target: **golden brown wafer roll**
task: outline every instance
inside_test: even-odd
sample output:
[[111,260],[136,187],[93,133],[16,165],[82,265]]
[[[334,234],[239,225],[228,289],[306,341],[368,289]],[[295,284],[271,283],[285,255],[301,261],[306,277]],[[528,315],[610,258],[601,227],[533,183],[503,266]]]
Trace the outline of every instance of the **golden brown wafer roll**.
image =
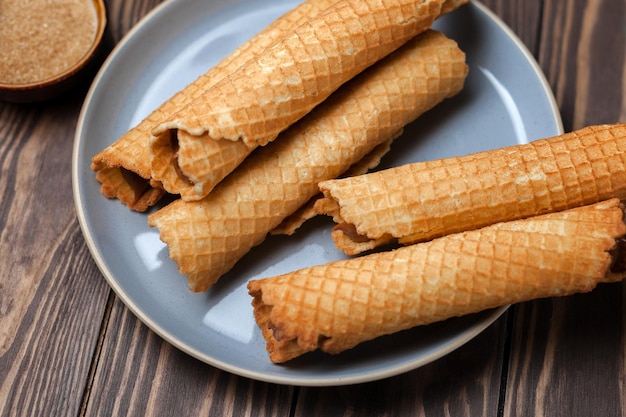
[[144,211],[158,201],[165,192],[158,181],[151,181],[150,153],[149,142],[152,129],[169,118],[175,113],[250,59],[263,51],[276,41],[287,31],[302,24],[338,0],[308,0],[276,20],[261,32],[238,48],[218,64],[161,105],[137,125],[120,137],[111,145],[92,158],[92,169],[97,172],[97,180],[102,183],[101,191],[107,198],[116,198],[133,210]]
[[516,221],[500,223],[477,230],[451,235],[398,249],[306,268],[280,276],[250,281],[248,287],[251,295],[255,318],[266,340],[270,359],[274,362],[283,362],[307,352],[318,349],[333,354],[349,349],[362,342],[410,328],[528,300],[591,291],[598,283],[619,280],[624,277],[623,248],[618,251],[618,242],[626,233],[623,208],[618,198],[593,205]]
[[153,131],[151,168],[153,177],[162,183],[167,192],[179,194],[185,200],[196,200],[204,197],[257,147],[272,141],[283,131],[324,100],[341,85],[412,38],[428,29],[437,18],[466,1],[438,0],[341,0],[312,19],[288,32],[282,39],[197,98],[168,121],[162,123]]
[[96,178],[101,184],[101,193],[108,198],[115,198],[119,200],[130,208],[136,211],[144,211],[158,202],[163,196],[165,192],[159,184],[152,185],[148,180],[139,176],[127,169],[120,167],[104,167],[96,171]]
[[418,37],[350,82],[286,132],[280,141],[259,149],[202,201],[178,200],[149,216],[149,224],[159,229],[161,239],[167,244],[170,256],[177,264],[181,273],[187,276],[189,288],[193,291],[205,291],[252,248],[262,242],[267,234],[312,197],[319,192],[317,185],[320,180],[337,177],[379,145],[389,140],[405,125],[441,101],[461,91],[467,71],[464,54],[455,43],[438,32],[430,31]]
[[[270,234],[275,235],[291,235],[308,220],[318,215],[314,207],[317,200],[323,197],[323,193],[319,192],[296,211],[284,219],[278,226],[271,230]],[[343,177],[365,174],[379,165],[382,157],[390,151],[393,140],[401,135],[402,131],[395,133],[393,138],[379,145],[372,151],[362,159],[352,166],[340,176]]]
[[325,197],[315,205],[318,212],[331,215],[338,224],[332,235],[337,247],[350,255],[372,249],[383,243],[394,242],[409,244],[498,222],[523,218],[543,213],[552,212],[601,201],[613,197],[626,199],[626,124],[589,126],[573,132],[524,144],[457,157],[410,164],[360,176],[319,183]]

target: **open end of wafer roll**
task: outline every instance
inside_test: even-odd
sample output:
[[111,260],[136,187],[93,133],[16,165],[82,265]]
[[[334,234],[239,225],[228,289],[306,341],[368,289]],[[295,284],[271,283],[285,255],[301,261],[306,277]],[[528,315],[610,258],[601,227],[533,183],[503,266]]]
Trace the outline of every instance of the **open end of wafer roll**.
[[615,248],[611,251],[611,255],[612,261],[610,269],[610,274],[607,275],[605,282],[618,282],[623,280],[626,276],[626,237],[621,237],[616,240],[616,244]]
[[595,204],[521,220],[499,223],[476,230],[449,235],[426,242],[397,249],[306,268],[279,276],[249,282],[248,289],[253,299],[254,316],[267,343],[270,360],[279,363],[316,349],[333,354],[347,350],[362,342],[410,328],[498,307],[540,298],[563,296],[591,291],[600,283],[620,281],[626,276],[626,225],[624,221],[624,207],[617,198]]
[[104,196],[111,199],[117,199],[123,204],[132,210],[142,212],[157,203],[165,194],[165,190],[157,184],[152,184],[149,179],[143,178],[134,172],[121,167],[108,167],[97,170],[96,178],[101,184],[101,191]]
[[[107,198],[116,198],[133,210],[142,211],[155,204],[167,192],[181,195],[183,199],[194,200],[206,196],[223,177],[234,169],[250,152],[235,140],[226,146],[221,142],[217,148],[229,148],[227,152],[240,152],[236,158],[229,156],[230,161],[216,164],[216,172],[211,172],[208,179],[193,181],[192,172],[175,166],[166,174],[162,168],[156,167],[156,176],[152,172],[150,146],[151,134],[154,128],[170,121],[181,111],[191,105],[219,82],[230,76],[247,62],[261,55],[276,42],[291,31],[331,9],[339,2],[335,0],[307,0],[291,11],[280,17],[260,33],[238,48],[221,62],[180,91],[156,109],[136,126],[127,132],[111,145],[93,157],[92,169],[99,174],[99,180],[102,184],[101,191]],[[412,3],[417,7],[422,4],[432,3],[431,11],[435,14],[425,19],[426,23],[422,29],[429,26],[428,20],[452,11],[468,2],[468,0],[426,0]],[[260,139],[257,135],[246,142],[248,147],[254,142],[260,143],[271,139]],[[187,133],[202,138],[206,136],[190,127]],[[385,5],[384,12],[389,11],[398,4],[390,3],[389,7]],[[138,178],[142,178],[140,187],[136,186]],[[137,174],[137,178],[125,174],[130,173]],[[413,19],[407,19],[405,23],[411,23]],[[249,108],[244,105],[244,112]],[[195,184],[190,187],[189,181]],[[172,160],[166,157],[167,162]]]
[[408,164],[356,177],[325,181],[318,184],[325,197],[315,205],[318,213],[330,215],[338,225],[333,235],[336,246],[347,254],[354,255],[374,248],[390,240],[405,245],[427,240],[444,235],[483,227],[497,222],[519,219],[593,203],[611,198],[626,199],[626,124],[590,126],[568,133],[523,144],[461,156]]
[[[237,69],[153,130],[151,169],[153,177],[162,182],[167,192],[180,193],[183,200],[198,200],[209,194],[213,187],[247,158],[254,148],[268,144],[321,103],[346,82],[398,49],[416,36],[428,30],[437,18],[467,2],[438,0],[385,0],[373,2],[365,0],[343,0],[337,2],[315,17],[290,31],[269,48]],[[179,147],[177,159],[171,159],[172,150],[161,153],[159,148],[171,143],[172,131]],[[175,184],[183,184],[179,191]],[[183,181],[176,177],[182,173]]]
[[[111,145],[92,158],[92,169],[100,176],[99,180],[102,184],[101,191],[107,198],[119,198],[121,202],[133,210],[144,211],[149,207],[157,203],[165,193],[159,180],[154,181],[151,177],[149,144],[152,128],[170,117],[205,91],[253,57],[261,53],[279,39],[288,31],[314,17],[333,4],[338,0],[307,0],[274,21],[257,35],[241,45],[223,60],[162,104],[136,126],[125,133]],[[141,178],[141,187],[137,187],[137,182]],[[136,174],[137,178],[127,174]],[[151,186],[154,190],[145,188]]]
[[[175,129],[169,129],[150,139],[150,145],[152,150],[151,163],[152,174],[154,178],[158,178],[165,190],[173,194],[179,194],[185,201],[194,201],[199,200],[209,194],[215,187],[219,183],[237,167],[252,153],[256,146],[248,146],[244,141],[234,141],[227,139],[211,139],[207,134],[200,136],[194,136],[183,130]],[[198,165],[204,165],[201,176],[196,175]]]

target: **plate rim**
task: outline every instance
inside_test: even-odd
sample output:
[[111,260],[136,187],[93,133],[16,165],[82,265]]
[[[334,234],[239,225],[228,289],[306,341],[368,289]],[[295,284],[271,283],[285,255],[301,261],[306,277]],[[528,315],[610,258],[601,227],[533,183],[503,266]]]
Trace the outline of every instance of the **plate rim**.
[[[335,386],[370,382],[401,374],[421,367],[451,353],[474,338],[488,328],[508,310],[508,305],[493,309],[488,317],[455,335],[454,340],[441,349],[417,359],[379,371],[345,377],[311,378],[274,375],[268,375],[220,360],[190,346],[172,334],[143,310],[124,290],[109,268],[103,256],[98,249],[83,209],[84,201],[80,186],[79,162],[81,146],[81,139],[90,104],[94,98],[98,85],[117,56],[145,26],[150,24],[152,20],[174,4],[176,0],[165,0],[150,11],[122,37],[109,54],[94,78],[81,107],[75,131],[72,154],[72,188],[75,209],[81,231],[90,253],[100,272],[116,295],[129,310],[143,323],[165,341],[187,354],[213,367],[240,376],[264,382],[298,386]],[[469,1],[499,27],[516,46],[531,67],[545,94],[552,112],[551,119],[555,124],[559,134],[564,133],[563,124],[556,98],[540,66],[527,47],[510,27],[490,9],[477,0]]]

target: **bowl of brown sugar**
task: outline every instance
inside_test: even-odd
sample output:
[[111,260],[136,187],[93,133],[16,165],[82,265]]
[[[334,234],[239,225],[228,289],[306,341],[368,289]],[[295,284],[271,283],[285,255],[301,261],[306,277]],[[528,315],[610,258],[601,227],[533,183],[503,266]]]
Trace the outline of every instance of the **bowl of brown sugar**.
[[106,24],[106,12],[103,0],[1,0],[0,8],[0,101],[19,102],[34,102],[47,100],[55,97],[76,85],[82,73],[96,54],[103,38]]

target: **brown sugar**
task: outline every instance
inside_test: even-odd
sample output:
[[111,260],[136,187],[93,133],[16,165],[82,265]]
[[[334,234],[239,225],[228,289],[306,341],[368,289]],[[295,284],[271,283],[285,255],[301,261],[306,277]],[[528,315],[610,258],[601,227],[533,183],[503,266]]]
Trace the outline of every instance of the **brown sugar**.
[[43,81],[58,75],[74,66],[88,51],[95,40],[97,28],[97,20],[95,7],[92,1],[84,0],[0,0],[0,83],[18,85]]

